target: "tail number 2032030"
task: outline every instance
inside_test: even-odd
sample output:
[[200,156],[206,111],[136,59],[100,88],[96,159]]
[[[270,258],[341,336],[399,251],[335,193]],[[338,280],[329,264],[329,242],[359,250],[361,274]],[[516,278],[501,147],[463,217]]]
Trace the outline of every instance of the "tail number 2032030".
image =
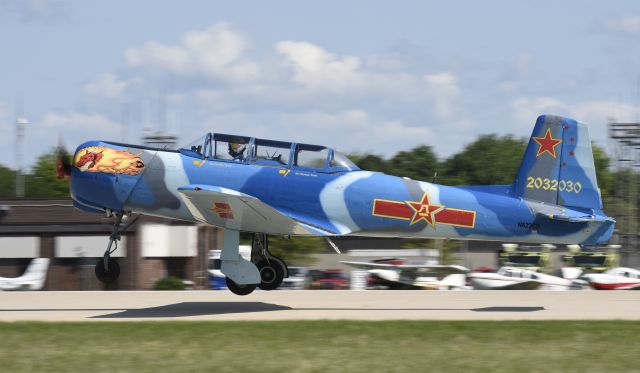
[[538,189],[556,191],[565,191],[571,193],[580,193],[582,189],[582,185],[580,182],[576,182],[569,180],[561,180],[544,178],[528,176],[526,188],[533,189]]

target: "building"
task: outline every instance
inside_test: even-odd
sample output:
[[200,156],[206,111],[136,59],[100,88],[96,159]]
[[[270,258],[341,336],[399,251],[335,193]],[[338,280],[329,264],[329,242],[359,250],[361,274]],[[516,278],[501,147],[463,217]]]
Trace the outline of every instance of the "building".
[[[33,257],[44,257],[52,259],[44,290],[94,290],[108,288],[94,278],[94,265],[106,249],[112,229],[111,220],[104,215],[84,212],[74,208],[70,199],[0,199],[0,277],[16,277],[22,273]],[[143,216],[124,232],[117,249],[112,256],[118,260],[121,268],[121,274],[117,282],[109,285],[109,289],[131,290],[142,289],[151,289],[156,281],[167,276],[174,276],[193,281],[196,288],[207,288],[207,252],[218,245],[220,232],[216,228],[171,220]]]

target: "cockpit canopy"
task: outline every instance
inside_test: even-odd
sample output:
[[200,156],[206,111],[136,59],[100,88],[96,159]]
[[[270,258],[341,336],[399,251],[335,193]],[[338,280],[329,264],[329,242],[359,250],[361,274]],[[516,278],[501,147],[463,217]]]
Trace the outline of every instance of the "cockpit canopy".
[[208,134],[180,149],[181,153],[197,158],[257,165],[277,167],[296,168],[328,173],[360,170],[348,157],[330,148],[322,146],[261,139],[236,135],[218,134]]

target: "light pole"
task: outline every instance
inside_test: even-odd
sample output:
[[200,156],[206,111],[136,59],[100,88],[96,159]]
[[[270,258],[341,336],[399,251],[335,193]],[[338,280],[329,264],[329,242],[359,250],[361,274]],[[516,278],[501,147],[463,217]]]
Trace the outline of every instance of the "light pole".
[[25,188],[24,177],[22,168],[23,154],[23,146],[24,134],[26,126],[29,122],[26,118],[22,117],[18,117],[16,120],[16,162],[17,166],[16,179],[16,188],[15,186],[16,197],[20,198],[25,196]]

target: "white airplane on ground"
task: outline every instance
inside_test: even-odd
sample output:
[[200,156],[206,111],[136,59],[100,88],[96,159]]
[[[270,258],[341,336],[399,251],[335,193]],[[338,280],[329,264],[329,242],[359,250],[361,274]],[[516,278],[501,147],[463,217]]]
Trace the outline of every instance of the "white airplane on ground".
[[483,290],[534,290],[538,289],[549,290],[558,290],[581,289],[587,286],[587,281],[566,279],[525,269],[513,267],[502,267],[495,273],[474,272],[467,274],[474,289]]
[[465,275],[469,270],[463,266],[455,265],[404,264],[365,262],[344,261],[340,262],[355,268],[367,270],[370,274],[389,282],[428,289],[467,289]]
[[40,290],[44,285],[47,275],[50,259],[46,258],[34,258],[31,262],[22,276],[14,278],[8,278],[0,277],[0,290],[6,291],[9,290]]
[[602,273],[593,273],[582,275],[581,278],[587,280],[594,289],[601,290],[640,290],[640,271],[636,269],[624,267],[616,267],[608,270]]

